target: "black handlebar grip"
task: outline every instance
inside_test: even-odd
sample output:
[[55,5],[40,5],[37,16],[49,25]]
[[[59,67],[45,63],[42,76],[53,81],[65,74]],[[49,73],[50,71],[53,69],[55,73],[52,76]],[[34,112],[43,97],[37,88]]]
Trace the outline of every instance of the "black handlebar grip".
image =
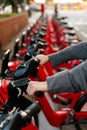
[[43,97],[44,96],[44,92],[40,91],[37,91],[37,93],[36,91],[34,95],[37,97]]
[[41,106],[39,102],[37,101],[35,102],[31,105],[24,111],[27,115],[28,116],[33,116],[37,114],[41,111]]
[[37,114],[41,111],[41,104],[40,106],[39,102],[35,101],[37,102],[35,102],[26,109],[27,110],[21,111],[21,109],[13,119],[10,125],[10,129],[8,130],[19,130],[30,123],[31,121],[31,117],[36,115]]

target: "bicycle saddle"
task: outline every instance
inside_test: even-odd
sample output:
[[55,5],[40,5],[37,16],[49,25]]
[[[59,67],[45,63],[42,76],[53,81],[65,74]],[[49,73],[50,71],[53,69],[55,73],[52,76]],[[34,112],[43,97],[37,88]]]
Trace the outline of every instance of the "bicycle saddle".
[[78,40],[76,39],[69,39],[65,41],[66,43],[73,44],[77,44],[78,42]]
[[73,30],[75,28],[73,27],[68,25],[63,27],[67,28],[65,29]]
[[66,32],[63,34],[67,34],[71,36],[77,35],[76,34],[76,33],[73,29],[72,31]]

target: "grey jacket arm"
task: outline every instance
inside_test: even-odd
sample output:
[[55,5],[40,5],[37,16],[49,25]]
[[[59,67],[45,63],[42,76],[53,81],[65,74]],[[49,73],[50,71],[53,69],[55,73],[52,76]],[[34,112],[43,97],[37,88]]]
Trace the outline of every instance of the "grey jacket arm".
[[75,45],[73,45],[58,52],[53,54],[48,55],[50,61],[53,67],[55,67],[61,64],[70,60],[79,59],[83,59],[83,60],[87,59],[87,42],[82,42],[80,43],[79,43]]
[[56,74],[47,78],[47,80],[48,90],[52,93],[56,93],[71,92],[78,92],[82,90],[87,90],[87,61],[84,62],[79,65],[75,67],[70,70],[66,70],[66,71],[59,72]]

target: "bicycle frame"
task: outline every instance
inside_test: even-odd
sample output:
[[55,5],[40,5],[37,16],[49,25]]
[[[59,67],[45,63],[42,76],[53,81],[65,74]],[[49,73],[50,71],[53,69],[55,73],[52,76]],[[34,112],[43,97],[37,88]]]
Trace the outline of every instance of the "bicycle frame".
[[[51,125],[57,127],[68,124],[76,123],[74,122],[77,121],[80,119],[86,119],[87,117],[87,112],[83,111],[75,111],[74,108],[70,107],[72,108],[66,107],[57,111],[55,109],[54,111],[49,102],[49,101],[46,96],[46,92],[42,97],[38,97],[34,98],[38,101],[39,101],[40,104],[42,108],[42,110],[44,113],[47,119],[50,124]],[[76,99],[72,101],[75,101],[73,102],[72,102],[72,106],[75,107],[75,105],[79,100],[81,96],[82,95],[86,94],[87,96],[87,91],[82,91],[80,92],[72,94],[74,95]],[[14,85],[16,90],[16,88],[18,89],[18,86],[19,88],[20,90],[22,86],[19,87],[19,86],[20,85],[15,86],[15,85],[13,82],[12,85],[9,87],[14,89]],[[18,97],[17,95],[16,93],[16,97]],[[24,82],[23,79],[22,82]],[[16,83],[18,82],[17,80]],[[26,85],[28,85],[27,83]]]
[[35,124],[31,123],[29,125],[21,129],[22,130],[38,130],[38,129]]
[[[67,108],[63,109],[60,110],[55,112],[51,107],[48,101],[47,102],[47,98],[45,96],[41,98],[36,98],[36,100],[38,100],[42,106],[42,109],[48,121],[52,126],[56,126],[56,127],[66,124],[66,121],[70,110],[73,111],[72,107],[71,109]],[[74,119],[76,120],[80,119],[84,119],[87,118],[87,112],[75,112],[74,115]],[[79,95],[81,95],[81,93],[76,94]],[[70,124],[70,119],[68,123]]]

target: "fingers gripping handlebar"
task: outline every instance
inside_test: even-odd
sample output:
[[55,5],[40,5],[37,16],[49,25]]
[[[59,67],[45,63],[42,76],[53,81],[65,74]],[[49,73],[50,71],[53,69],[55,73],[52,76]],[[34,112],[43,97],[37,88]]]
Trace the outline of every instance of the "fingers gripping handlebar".
[[[30,81],[31,80],[27,78],[23,78],[23,79],[16,80],[11,82],[10,84],[9,82],[8,91],[9,96],[12,100],[13,94],[14,96],[18,97],[23,94],[24,91],[26,94],[26,90]],[[45,94],[41,91],[37,91],[36,93],[35,91],[35,96],[40,97],[41,97]],[[15,92],[15,95],[14,94]]]
[[[22,95],[24,91],[25,94],[26,92],[26,90],[30,81],[28,78],[24,78],[22,79],[13,81],[9,83],[8,88],[8,94],[9,98],[7,104],[9,107],[10,105],[10,109],[11,109],[16,106],[16,104]],[[36,91],[38,92],[35,92],[35,96],[40,97],[41,97],[45,94],[44,93],[40,91]]]

